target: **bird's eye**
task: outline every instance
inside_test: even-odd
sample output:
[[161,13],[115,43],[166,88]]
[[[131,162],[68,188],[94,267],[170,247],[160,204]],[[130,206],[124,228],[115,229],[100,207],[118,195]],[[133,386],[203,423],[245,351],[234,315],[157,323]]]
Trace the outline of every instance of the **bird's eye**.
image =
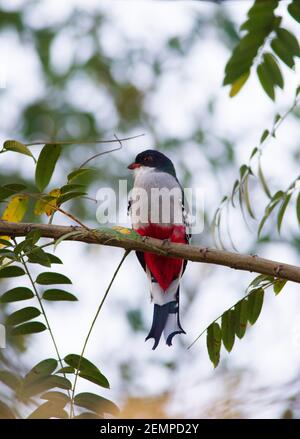
[[152,161],[152,157],[151,156],[147,156],[144,158],[144,162],[148,163]]

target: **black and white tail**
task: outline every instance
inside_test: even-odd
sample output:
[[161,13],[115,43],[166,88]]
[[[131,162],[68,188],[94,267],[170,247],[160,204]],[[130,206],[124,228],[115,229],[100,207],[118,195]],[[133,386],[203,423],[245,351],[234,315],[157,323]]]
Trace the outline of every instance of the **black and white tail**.
[[181,326],[179,318],[179,285],[181,274],[181,272],[178,278],[174,279],[166,291],[163,290],[147,268],[147,274],[150,280],[151,288],[151,297],[154,304],[153,318],[151,330],[145,340],[152,338],[154,339],[153,351],[158,346],[162,333],[164,333],[164,337],[168,346],[171,346],[173,337],[177,334],[186,333]]

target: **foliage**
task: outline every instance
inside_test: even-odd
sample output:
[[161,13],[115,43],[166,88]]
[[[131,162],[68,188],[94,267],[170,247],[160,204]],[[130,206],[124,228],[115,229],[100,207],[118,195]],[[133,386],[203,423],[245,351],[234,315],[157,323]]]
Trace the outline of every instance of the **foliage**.
[[[253,5],[249,10],[247,20],[241,25],[240,30],[244,34],[241,38],[234,50],[225,68],[225,72],[224,85],[231,85],[230,97],[233,97],[240,91],[248,79],[252,71],[255,69],[261,85],[266,94],[273,100],[275,100],[275,87],[284,88],[284,79],[281,70],[282,63],[293,69],[295,65],[295,59],[300,56],[300,47],[297,38],[287,29],[282,26],[282,15],[277,15],[276,10],[280,4],[279,0],[256,0]],[[293,0],[291,4],[286,5],[288,13],[296,20],[299,21],[299,2]]]
[[[90,54],[87,60],[75,62],[65,74],[56,73],[51,61],[51,52],[55,38],[64,29],[44,28],[35,30],[25,25],[25,9],[23,13],[5,12],[5,26],[9,26],[34,44],[46,81],[45,95],[25,108],[22,118],[20,137],[35,138],[43,131],[45,142],[39,145],[13,140],[5,141],[0,154],[17,154],[34,165],[34,182],[16,178],[8,184],[5,173],[0,176],[0,201],[3,206],[2,219],[17,222],[27,218],[36,221],[52,221],[58,211],[74,221],[89,218],[87,203],[89,189],[96,177],[92,168],[75,163],[76,152],[80,151],[77,138],[88,138],[92,150],[98,144],[89,138],[103,137],[112,127],[98,122],[94,110],[78,111],[73,103],[65,100],[62,91],[75,75],[86,77],[97,87],[105,87],[117,118],[116,128],[120,131],[129,133],[141,123],[152,130],[154,118],[147,110],[144,88],[130,79],[128,72],[133,64],[127,60],[140,60],[143,55],[137,50],[126,51],[120,59],[110,59],[98,42],[99,29],[106,20],[100,13],[91,20],[87,14],[88,33],[99,52]],[[111,402],[99,395],[88,393],[75,393],[77,376],[105,389],[109,388],[108,380],[97,367],[81,354],[69,354],[61,359],[46,312],[49,302],[77,302],[76,294],[59,286],[73,284],[65,275],[52,271],[52,265],[63,264],[54,254],[46,251],[48,246],[56,248],[64,238],[43,244],[37,231],[29,232],[24,240],[15,240],[8,236],[0,237],[0,280],[13,279],[19,281],[18,286],[2,292],[0,302],[4,310],[9,337],[21,346],[28,336],[47,331],[52,339],[57,357],[43,360],[24,375],[6,369],[0,370],[0,380],[9,389],[16,404],[9,405],[0,401],[0,417],[11,418],[21,417],[24,406],[33,408],[29,418],[100,418],[108,414],[116,416],[119,409]],[[228,46],[236,45],[225,68],[224,85],[230,85],[230,97],[236,96],[254,72],[268,97],[276,101],[276,90],[288,88],[284,73],[284,65],[293,70],[300,53],[299,43],[293,33],[282,24],[286,15],[277,13],[279,0],[256,0],[248,12],[247,18],[240,28],[241,38],[229,20],[218,12],[215,17]],[[289,114],[297,108],[300,89],[298,86],[293,102],[284,115],[276,113],[271,127],[263,131],[259,142],[252,150],[248,163],[241,164],[230,194],[224,197],[213,218],[212,231],[218,245],[224,247],[221,227],[225,209],[239,207],[246,222],[259,218],[253,202],[249,182],[256,181],[266,196],[267,202],[262,216],[257,224],[257,235],[260,240],[266,224],[277,209],[276,219],[278,233],[282,229],[287,210],[294,199],[297,220],[300,224],[300,194],[298,190],[299,176],[284,189],[273,190],[265,177],[261,159],[266,142],[276,135],[277,130]],[[244,337],[250,325],[255,324],[261,312],[266,289],[272,287],[277,296],[286,283],[276,277],[257,276],[248,287],[245,296],[226,310],[201,333],[206,334],[208,355],[215,368],[219,363],[222,344],[229,353],[237,340]],[[148,63],[153,75],[149,89],[154,89],[156,82],[164,70],[164,58],[168,56],[185,56],[190,53],[199,36],[199,27],[205,34],[205,27],[199,16],[187,38],[173,37],[167,42],[167,51],[158,56],[148,54]],[[211,143],[217,141],[221,146],[220,156],[212,154],[208,147],[206,153],[208,162],[214,170],[234,161],[234,149],[229,139],[218,139],[211,134]],[[298,0],[284,4],[288,15],[300,23],[300,9]],[[75,11],[66,26],[80,44],[80,36],[72,24],[83,21],[79,11]],[[167,136],[159,139],[163,149],[180,147],[185,139],[174,139]],[[189,138],[198,144],[208,143],[206,130],[199,126]],[[134,330],[144,329],[140,315],[137,311],[126,313]],[[64,163],[67,177],[57,185],[52,183],[58,163]],[[76,200],[77,217],[65,210],[65,204]],[[34,280],[31,273],[32,263],[44,270]],[[103,168],[100,177],[104,181],[111,177],[110,170]],[[49,142],[54,137],[72,139],[65,142]],[[16,311],[10,312],[10,303],[21,305]],[[183,164],[187,181],[190,177],[188,168]],[[116,74],[120,69],[124,73],[121,81]],[[21,282],[26,277],[29,282],[30,289]],[[160,136],[153,130],[155,141]],[[208,113],[213,107],[212,101],[208,106]],[[37,155],[33,146],[41,148]],[[117,229],[113,233],[123,233]]]
[[[33,230],[28,232],[25,238],[17,242],[16,238],[1,237],[0,248],[0,279],[18,279],[28,278],[31,288],[23,285],[21,279],[18,286],[1,294],[0,303],[6,306],[14,302],[22,303],[19,309],[7,315],[5,323],[9,337],[22,337],[49,331],[58,358],[43,360],[29,371],[25,377],[5,369],[0,371],[0,379],[13,393],[13,399],[17,405],[17,410],[1,401],[0,410],[0,417],[16,418],[22,407],[36,407],[28,417],[30,419],[45,418],[101,418],[106,413],[117,415],[118,409],[114,404],[101,396],[90,393],[75,394],[77,376],[104,388],[109,388],[108,380],[93,363],[81,355],[69,354],[62,360],[46,312],[46,302],[62,301],[75,302],[78,298],[72,293],[56,286],[71,285],[72,281],[66,275],[50,270],[54,266],[63,262],[53,254],[46,251],[49,246],[57,247],[67,236],[45,243],[40,243],[42,233],[38,230]],[[53,217],[60,206],[75,197],[82,197],[86,193],[76,191],[79,185],[68,183],[84,173],[77,170],[71,172],[67,178],[67,183],[60,188],[50,191],[49,195],[45,195],[44,190],[51,180],[55,166],[61,152],[61,148],[57,149],[56,145],[45,145],[34,164],[36,168],[35,179],[39,192],[23,193],[25,187],[19,183],[2,186],[0,190],[1,201],[6,205],[2,215],[3,220],[14,222],[21,222],[30,209],[29,198],[35,199],[34,215],[38,217],[44,214]],[[10,143],[21,145],[18,141],[5,142],[3,150],[23,154],[24,148],[10,148]],[[40,272],[34,279],[31,272],[32,263],[48,270]],[[75,405],[79,411],[76,415],[74,410]],[[68,377],[74,377],[73,384]],[[117,229],[114,233],[119,233]]]

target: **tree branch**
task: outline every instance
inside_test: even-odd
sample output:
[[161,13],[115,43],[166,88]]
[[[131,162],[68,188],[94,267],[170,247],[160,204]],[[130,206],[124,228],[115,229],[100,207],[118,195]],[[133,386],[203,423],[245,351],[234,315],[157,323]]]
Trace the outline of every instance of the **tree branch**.
[[81,227],[75,226],[70,227],[46,224],[26,223],[13,223],[0,220],[0,235],[7,235],[15,237],[26,236],[32,230],[36,229],[40,230],[42,237],[57,239],[66,234],[74,231],[78,231],[78,234],[67,237],[66,240],[78,241],[93,244],[99,244],[123,248],[127,250],[134,250],[150,252],[170,257],[180,258],[196,262],[209,263],[229,267],[234,269],[241,270],[263,274],[300,283],[300,267],[261,258],[256,255],[247,255],[204,247],[166,242],[156,239],[148,237],[140,237],[130,233],[129,229],[122,229],[119,232],[113,229],[104,228],[99,230],[87,230]]

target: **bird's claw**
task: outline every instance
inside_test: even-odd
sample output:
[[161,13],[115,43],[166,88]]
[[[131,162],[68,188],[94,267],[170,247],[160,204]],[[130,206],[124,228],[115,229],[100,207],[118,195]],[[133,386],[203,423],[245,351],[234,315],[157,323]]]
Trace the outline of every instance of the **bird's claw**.
[[203,247],[205,248],[201,248],[200,251],[203,255],[205,258],[207,254],[209,250],[209,248],[208,247]]
[[275,275],[277,276],[279,274],[283,267],[281,266],[283,265],[279,265],[275,268],[274,272],[275,270]]

